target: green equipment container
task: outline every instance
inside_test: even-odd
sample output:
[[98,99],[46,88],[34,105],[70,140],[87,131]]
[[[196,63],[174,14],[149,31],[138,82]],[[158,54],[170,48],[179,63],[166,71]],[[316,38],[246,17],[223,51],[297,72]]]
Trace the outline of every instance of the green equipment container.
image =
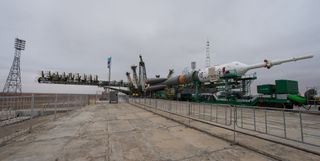
[[274,94],[275,90],[275,85],[271,84],[265,84],[261,85],[258,85],[257,88],[257,93],[261,94],[270,95]]
[[289,80],[277,80],[275,81],[276,85],[276,89],[275,90],[276,94],[298,94],[299,92],[298,86],[298,82],[297,81]]

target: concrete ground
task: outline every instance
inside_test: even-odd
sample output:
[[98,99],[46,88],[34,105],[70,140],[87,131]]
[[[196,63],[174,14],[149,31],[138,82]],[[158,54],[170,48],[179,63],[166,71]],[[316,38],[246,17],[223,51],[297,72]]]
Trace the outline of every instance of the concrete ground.
[[[33,130],[32,134],[27,134],[12,141],[8,144],[0,147],[0,161],[14,160],[37,161],[50,160],[54,161],[65,160],[108,160],[120,161],[124,160],[137,161],[145,160],[149,161],[156,160],[192,160],[197,161],[206,160],[229,161],[247,161],[274,160],[266,155],[264,155],[237,145],[232,145],[226,141],[206,134],[184,126],[183,125],[147,111],[125,103],[118,104],[99,104],[95,106],[90,106],[72,112],[54,121],[49,122],[42,125]],[[307,157],[307,153],[303,154],[300,150],[299,154],[306,155],[305,160],[319,160],[318,156]],[[279,156],[284,149],[275,145],[273,150],[278,152]],[[290,153],[294,153],[294,151],[288,151],[288,160],[296,160],[297,158],[290,158]],[[224,133],[220,129],[219,133]]]

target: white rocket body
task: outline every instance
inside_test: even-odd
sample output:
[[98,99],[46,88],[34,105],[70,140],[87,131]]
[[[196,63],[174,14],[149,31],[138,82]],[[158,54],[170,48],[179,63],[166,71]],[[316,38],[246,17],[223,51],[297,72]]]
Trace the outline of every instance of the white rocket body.
[[309,55],[307,56],[293,57],[293,58],[278,60],[274,60],[270,61],[268,60],[264,60],[264,62],[251,65],[248,65],[237,61],[221,65],[214,66],[207,68],[199,70],[198,75],[199,81],[202,82],[214,82],[219,80],[219,78],[224,76],[227,74],[233,74],[239,76],[244,76],[247,71],[258,68],[268,68],[268,69],[275,65],[279,65],[283,63],[291,62],[306,59],[313,58],[313,55]]

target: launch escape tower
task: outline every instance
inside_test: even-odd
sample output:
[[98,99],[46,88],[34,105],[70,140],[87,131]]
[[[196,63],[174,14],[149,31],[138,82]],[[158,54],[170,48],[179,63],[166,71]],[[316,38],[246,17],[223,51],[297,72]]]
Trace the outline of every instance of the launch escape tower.
[[26,41],[21,39],[16,38],[15,41],[15,50],[13,62],[8,75],[3,91],[3,93],[21,93],[22,91],[21,78],[20,61],[21,51],[25,49],[25,45]]

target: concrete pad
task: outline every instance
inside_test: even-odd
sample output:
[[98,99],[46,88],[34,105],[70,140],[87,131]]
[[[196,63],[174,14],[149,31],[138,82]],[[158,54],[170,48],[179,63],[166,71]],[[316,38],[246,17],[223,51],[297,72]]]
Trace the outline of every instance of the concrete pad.
[[235,146],[234,147],[211,152],[209,156],[209,160],[216,161],[267,161],[271,159],[267,157],[256,153],[251,153],[253,152],[248,150]]
[[6,157],[7,158],[2,158],[0,157],[2,161],[18,160],[39,161],[48,160],[52,160],[58,156],[59,156],[59,152],[61,148],[61,146],[62,148],[69,138],[60,138],[58,139],[48,140],[32,142],[32,143],[26,145],[18,150],[13,154]]
[[145,138],[141,132],[132,131],[128,133],[121,133],[111,134],[110,137],[110,146],[112,150],[111,154],[110,155],[110,160],[120,161],[121,160],[154,160],[154,158],[158,158],[159,160],[159,156],[153,150],[153,148],[150,148],[146,142]]
[[108,131],[110,131],[112,133],[119,132],[123,132],[130,131],[134,129],[130,124],[128,120],[111,120],[113,121],[109,121],[108,124]]
[[52,161],[71,160],[92,161],[90,160],[134,161],[173,160],[237,160],[272,160],[272,159],[241,147],[236,146],[232,146],[227,142],[192,129],[186,127],[180,124],[151,113],[128,104],[107,104],[96,107],[85,108],[76,111],[70,115],[67,115],[55,121],[49,122],[42,127],[32,133],[20,138],[8,145],[0,147],[0,161],[20,160],[33,161],[47,160]]
[[[171,128],[169,129],[172,134],[176,137],[178,137],[182,139],[186,142],[204,151],[208,151],[208,150],[212,151],[213,150],[217,150],[222,149],[226,147],[229,147],[230,145],[229,143],[219,139],[215,138],[212,137],[205,134],[197,134],[198,132],[198,131],[188,128],[179,126],[181,127],[177,127]],[[195,135],[199,135],[202,137],[194,137]]]

